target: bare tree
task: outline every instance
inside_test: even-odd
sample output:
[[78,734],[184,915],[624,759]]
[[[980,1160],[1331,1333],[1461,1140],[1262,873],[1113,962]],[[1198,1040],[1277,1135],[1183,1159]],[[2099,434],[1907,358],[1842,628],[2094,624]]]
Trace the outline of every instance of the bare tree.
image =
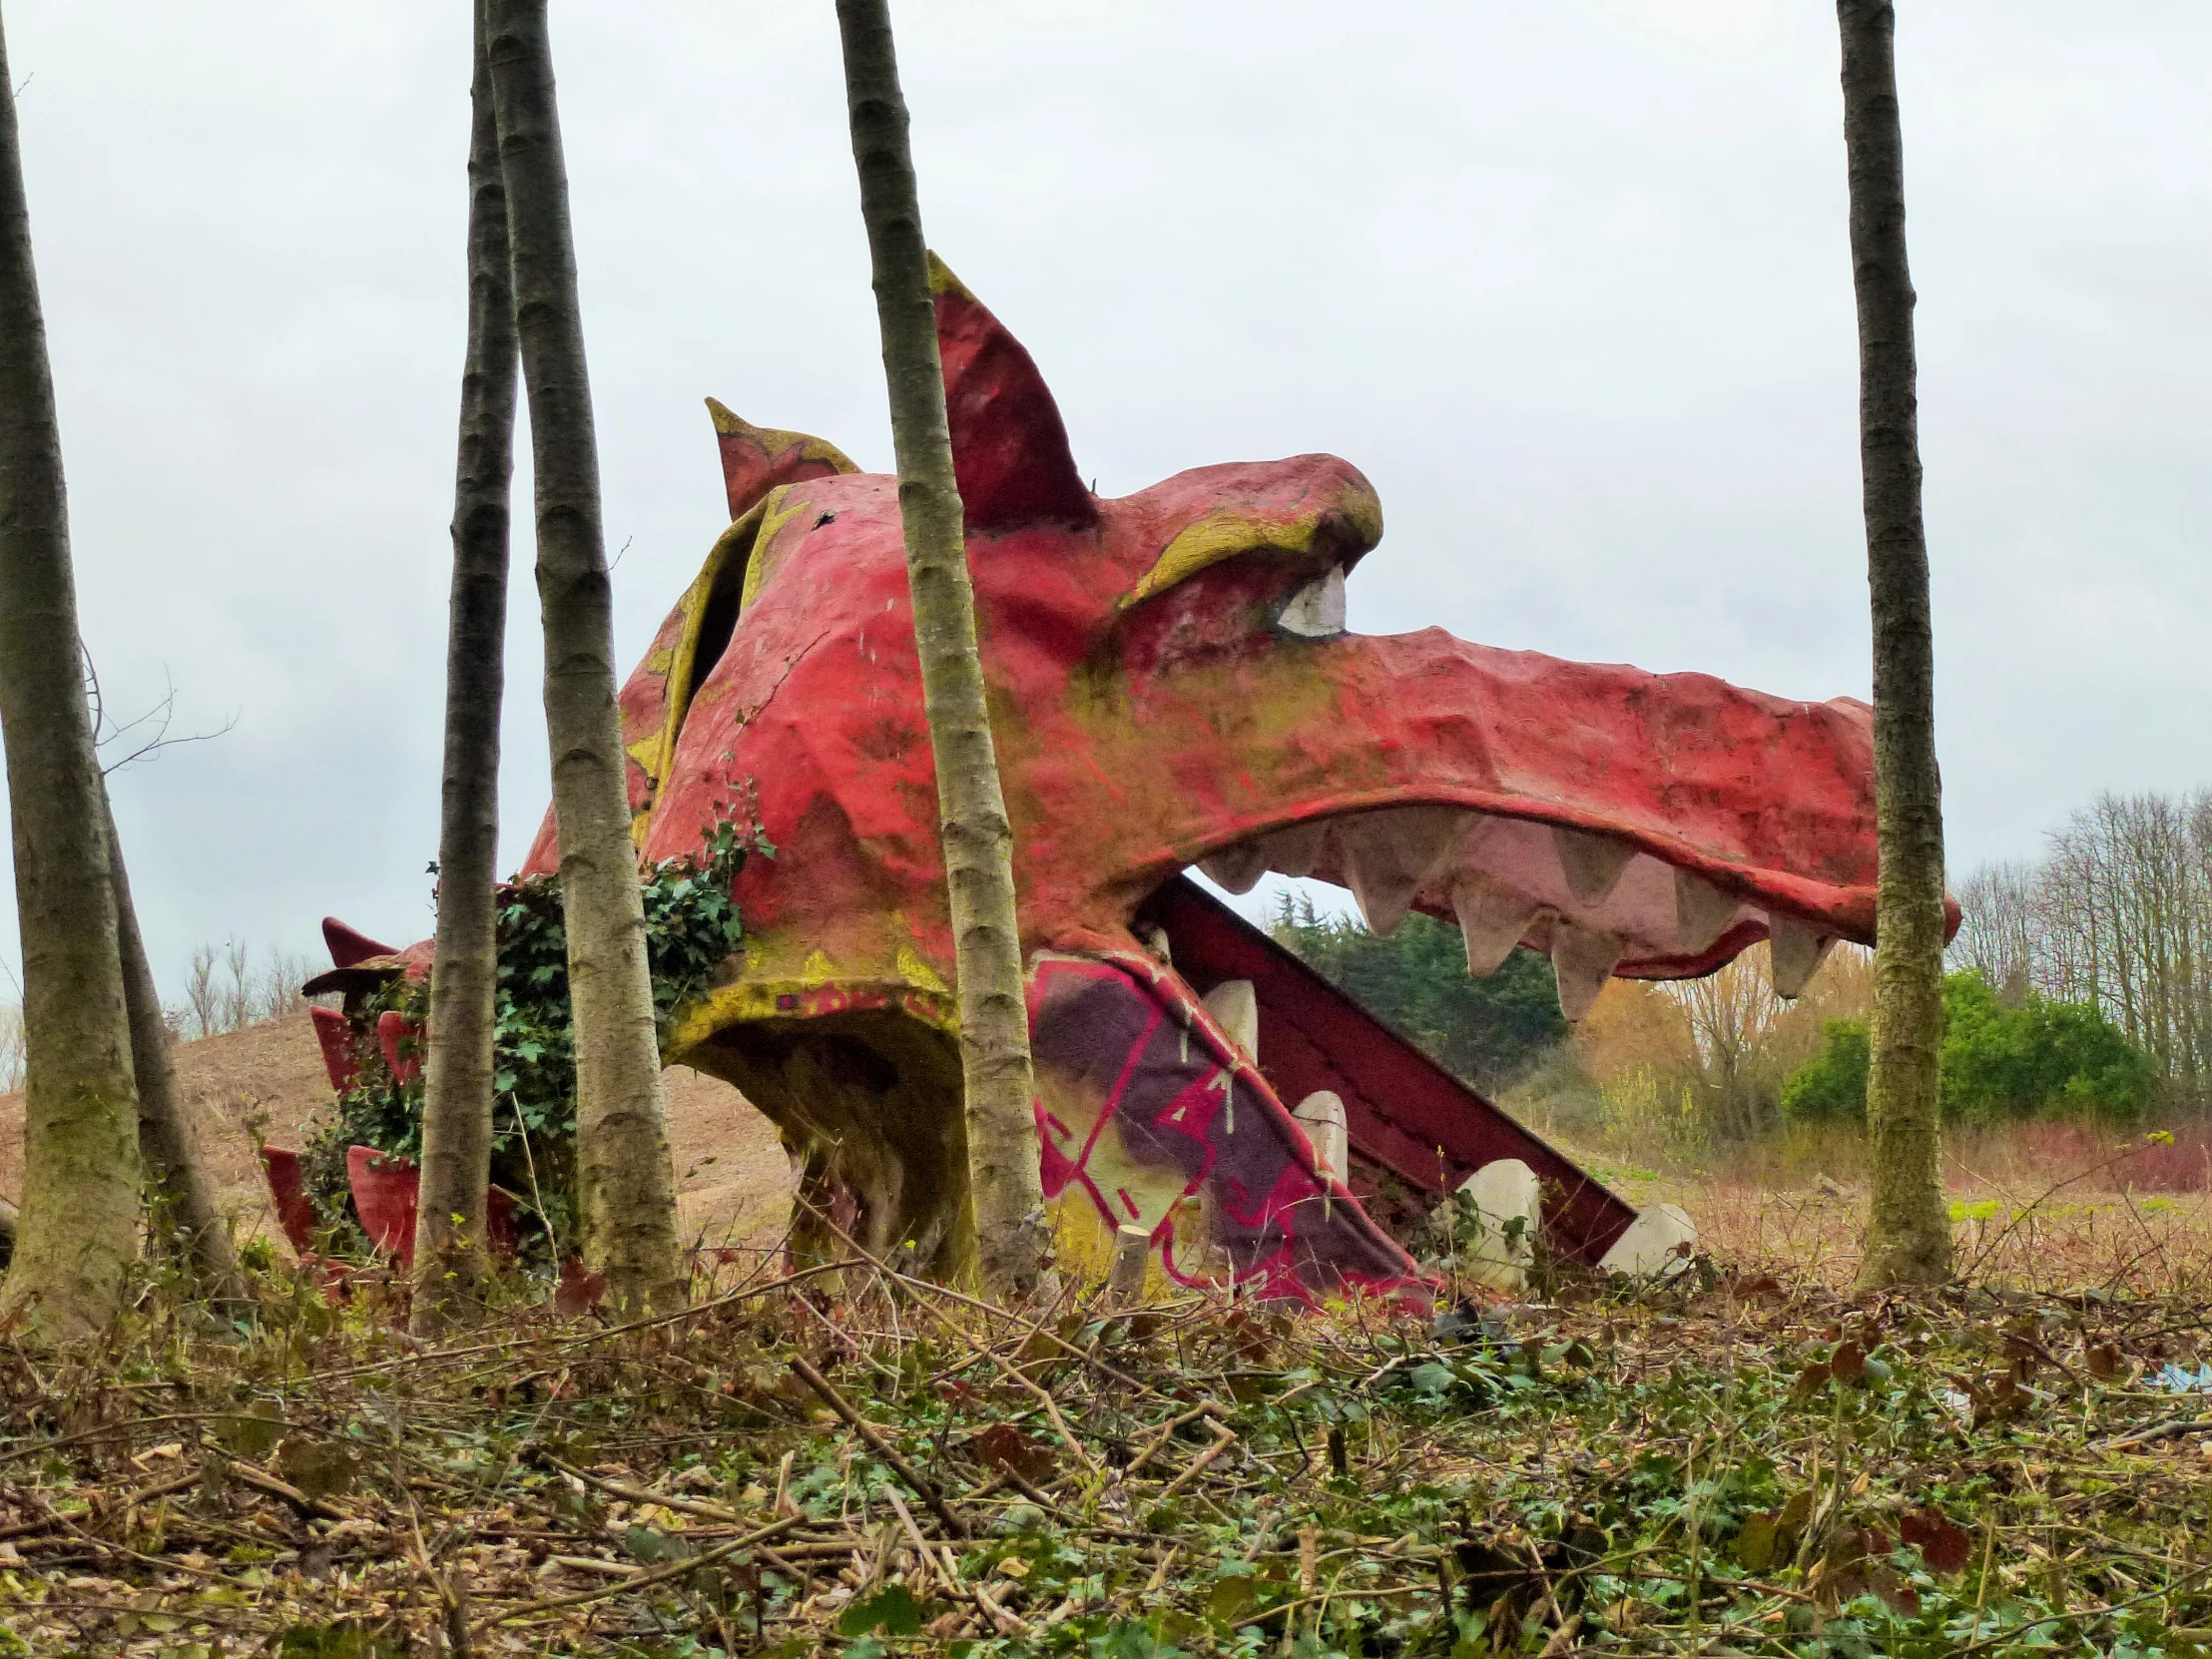
[[485,1204],[493,1130],[496,940],[497,794],[517,364],[505,195],[487,48],[485,0],[476,0],[467,248],[468,329],[463,371],[454,513],[435,952],[432,970],[412,1324],[418,1336],[436,1331],[453,1302],[473,1295],[484,1275]]
[[308,1001],[299,988],[314,971],[303,954],[278,947],[270,950],[265,964],[254,977],[251,999],[251,1023],[261,1023],[281,1018],[305,1007]]
[[2150,1056],[2174,1102],[2203,1101],[2212,1089],[2212,791],[2183,796],[2105,794],[2069,818],[2051,836],[2051,851],[2033,879],[2035,927],[2029,954],[2029,979],[2048,995],[2095,1004]]
[[157,1238],[194,1270],[202,1297],[213,1303],[237,1309],[250,1301],[249,1290],[214,1195],[175,1072],[162,1006],[141,935],[123,853],[103,785],[103,815],[110,848],[111,878],[138,1102],[138,1135]]
[[2038,899],[2039,871],[2029,862],[2005,861],[1982,864],[1957,885],[1957,895],[1962,911],[1962,924],[1947,953],[1961,968],[1974,970],[2002,998],[2015,1003],[2031,985],[2040,923]]
[[225,942],[223,963],[226,976],[221,994],[221,1030],[238,1031],[253,1023],[255,1015],[253,982],[250,968],[251,950],[249,943],[234,938]]
[[1774,990],[1765,949],[1745,952],[1711,976],[1672,983],[1667,988],[1684,1007],[1701,1063],[1704,1114],[1720,1140],[1748,1141],[1774,1127],[1778,1115],[1781,1080],[1767,1060],[1775,1027],[1790,1006]]
[[674,1187],[614,672],[610,583],[605,555],[595,437],[545,0],[490,0],[488,45],[508,219],[517,336],[530,413],[538,548],[537,579],[545,637],[545,693],[573,1011],[578,1089],[577,1192],[587,1266],[605,1278],[610,1299],[621,1308],[678,1307],[687,1289],[675,1223]]
[[851,137],[871,258],[926,718],[930,730],[953,932],[971,1190],[983,1280],[1003,1295],[1035,1292],[1052,1272],[1052,1238],[1042,1205],[1022,958],[1011,867],[1012,840],[992,741],[947,419],[932,290],[887,0],[837,0]]
[[1935,742],[1933,630],[1918,441],[1914,294],[1907,257],[1901,126],[1894,66],[1895,9],[1890,0],[1839,0],[1851,239],[1860,345],[1862,473],[1873,624],[1878,872],[1876,987],[1868,1108],[1873,1180],[1861,1283],[1870,1287],[1942,1282],[1951,1272],[1951,1237],[1939,1176],[1939,1065],[1944,912],[1941,803]]
[[97,754],[85,695],[61,448],[22,171],[14,85],[0,37],[0,741],[4,739],[24,979],[24,1026],[29,1065],[23,1201],[12,1262],[0,1294],[0,1316],[27,1314],[42,1335],[57,1342],[84,1338],[104,1328],[118,1311],[126,1269],[136,1254],[140,1171],[137,1100]]
[[0,1092],[12,1091],[21,1086],[24,1075],[24,1050],[22,1012],[20,1003],[0,1003]]
[[190,1036],[205,1037],[223,1029],[221,995],[215,976],[217,952],[214,946],[204,944],[195,948],[190,959],[186,984],[186,1029]]

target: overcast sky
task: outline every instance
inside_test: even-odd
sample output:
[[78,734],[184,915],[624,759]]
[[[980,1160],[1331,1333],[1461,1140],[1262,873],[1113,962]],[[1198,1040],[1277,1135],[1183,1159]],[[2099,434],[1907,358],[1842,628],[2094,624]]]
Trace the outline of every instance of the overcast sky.
[[[896,12],[929,240],[1029,345],[1057,392],[1082,470],[1111,496],[1193,465],[1328,449],[1355,461],[1380,487],[1389,530],[1352,583],[1352,625],[1375,633],[1440,624],[1471,640],[1662,670],[1699,669],[1792,697],[1868,694],[1868,626],[1855,433],[1855,355],[1834,13],[1811,0],[902,0]],[[116,803],[156,966],[173,995],[193,944],[231,936],[306,950],[325,911],[398,943],[429,931],[457,379],[462,347],[469,8],[458,2],[4,0],[63,431],[84,630],[116,709],[144,709],[175,685],[180,732],[236,728],[120,776]],[[2212,15],[2201,0],[1904,0],[1900,52],[1951,863],[2032,853],[2049,826],[2097,792],[2212,784],[2212,479],[2204,407],[2212,364]],[[887,429],[830,0],[558,4],[553,21],[597,415],[626,672],[726,519],[705,394],[888,468]],[[505,861],[518,859],[548,797],[528,530],[518,536],[504,770]]]

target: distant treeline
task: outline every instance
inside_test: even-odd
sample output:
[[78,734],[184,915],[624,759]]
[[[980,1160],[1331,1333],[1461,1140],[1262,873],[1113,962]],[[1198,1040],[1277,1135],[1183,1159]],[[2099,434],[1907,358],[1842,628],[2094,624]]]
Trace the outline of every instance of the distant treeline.
[[[180,1041],[234,1031],[280,1016],[306,1003],[298,988],[312,970],[306,957],[276,948],[258,960],[249,944],[233,939],[220,946],[206,943],[193,951],[181,999],[165,1009],[168,1026]],[[12,1091],[22,1085],[25,1059],[24,1030],[19,1000],[0,1001],[0,1092]],[[0,982],[12,995],[16,990],[12,973],[0,963]]]
[[2039,860],[1984,864],[1956,886],[1965,919],[1950,954],[1954,965],[1973,968],[2008,1004],[2033,991],[2054,1002],[2087,1005],[2109,1020],[2147,1057],[2165,1104],[2180,1107],[2212,1103],[2212,790],[2183,794],[2104,795],[2051,833],[2047,855]]

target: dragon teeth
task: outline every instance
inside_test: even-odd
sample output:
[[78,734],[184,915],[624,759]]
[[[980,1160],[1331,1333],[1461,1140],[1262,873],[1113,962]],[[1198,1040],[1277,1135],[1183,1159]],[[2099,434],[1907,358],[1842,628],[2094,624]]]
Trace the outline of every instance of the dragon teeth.
[[1393,933],[1403,920],[1417,890],[1453,848],[1468,815],[1456,809],[1415,807],[1365,815],[1340,827],[1340,844],[1344,851],[1347,877],[1370,929],[1382,937]]
[[1561,917],[1552,930],[1551,956],[1561,1014],[1570,1022],[1577,1022],[1587,1015],[1623,955],[1622,941],[1615,935],[1591,929]]
[[1222,982],[1204,994],[1202,1000],[1209,1014],[1246,1056],[1257,1064],[1258,1016],[1255,985],[1250,979],[1233,979]]
[[1207,878],[1231,893],[1243,894],[1252,890],[1271,865],[1264,843],[1248,841],[1220,849],[1198,860],[1198,867]]
[[1776,994],[1788,1001],[1801,996],[1835,941],[1833,937],[1821,934],[1804,922],[1776,912],[1769,919],[1771,977]]
[[1494,973],[1528,931],[1540,908],[1526,899],[1497,886],[1478,875],[1466,875],[1453,886],[1451,897],[1461,930],[1470,975],[1480,978]]
[[1294,1108],[1292,1114],[1309,1136],[1322,1174],[1340,1181],[1347,1179],[1349,1130],[1346,1109],[1340,1095],[1323,1089],[1308,1095]]
[[1286,876],[1297,877],[1311,875],[1320,861],[1329,828],[1327,822],[1316,820],[1287,827],[1262,837],[1261,842],[1269,868]]
[[1738,900],[1696,873],[1678,867],[1674,873],[1676,910],[1680,947],[1685,954],[1698,956],[1718,940],[1739,907]]
[[1636,849],[1629,843],[1581,830],[1554,825],[1551,836],[1570,892],[1580,902],[1594,906],[1601,903],[1613,892]]

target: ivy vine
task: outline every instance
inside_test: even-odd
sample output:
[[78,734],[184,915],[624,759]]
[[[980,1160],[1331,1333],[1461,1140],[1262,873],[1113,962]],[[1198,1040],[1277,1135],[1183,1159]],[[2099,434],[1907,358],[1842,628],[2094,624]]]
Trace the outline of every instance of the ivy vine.
[[[497,888],[492,1184],[509,1195],[526,1259],[542,1263],[563,1252],[572,1236],[577,1092],[564,915],[558,876],[536,874]],[[423,1093],[418,1034],[401,1039],[398,1057],[407,1080],[394,1073],[376,1033],[381,1015],[396,1011],[410,1033],[421,1033],[427,1022],[430,983],[423,977],[398,977],[356,998],[347,1012],[361,1066],[353,1086],[339,1093],[333,1113],[317,1126],[302,1154],[303,1177],[319,1223],[330,1231],[336,1248],[368,1248],[352,1207],[346,1172],[347,1150],[357,1144],[415,1162],[421,1151]],[[663,1053],[684,1012],[712,989],[724,964],[741,945],[744,927],[732,887],[750,852],[776,852],[757,828],[724,818],[711,825],[700,850],[647,866],[640,873],[655,1017]]]

